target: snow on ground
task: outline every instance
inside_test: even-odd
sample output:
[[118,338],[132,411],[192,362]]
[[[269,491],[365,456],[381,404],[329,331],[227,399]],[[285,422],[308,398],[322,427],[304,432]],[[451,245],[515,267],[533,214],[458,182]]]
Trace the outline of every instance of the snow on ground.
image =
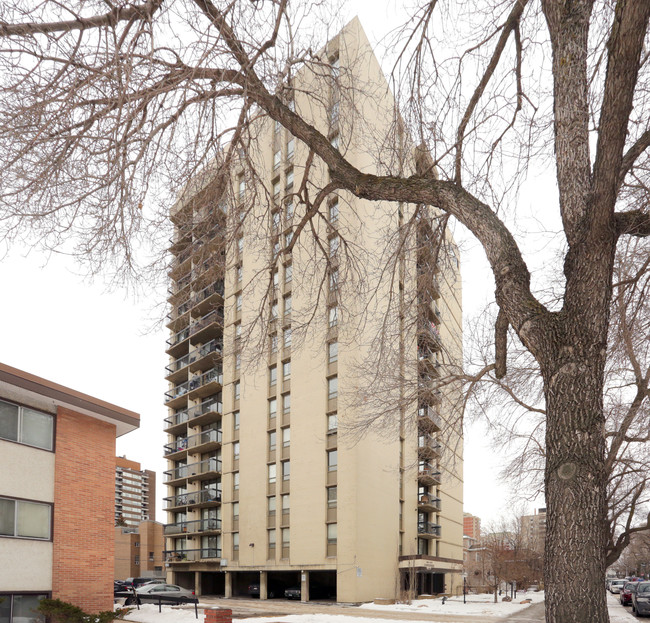
[[631,608],[624,608],[620,603],[620,597],[617,595],[613,595],[607,592],[607,600],[610,622],[611,623],[631,623],[631,621],[637,621],[636,617],[633,616],[631,612]]
[[534,603],[544,600],[544,591],[526,593],[519,591],[516,598],[509,602],[502,601],[502,597],[498,597],[498,602],[494,604],[494,596],[489,594],[466,595],[466,603],[463,603],[463,596],[452,597],[443,603],[442,598],[422,599],[415,600],[408,604],[400,604],[381,606],[370,603],[362,604],[360,608],[374,610],[434,614],[466,615],[470,617],[490,616],[497,617],[505,617],[529,607],[529,603],[523,604],[519,602],[530,599]]

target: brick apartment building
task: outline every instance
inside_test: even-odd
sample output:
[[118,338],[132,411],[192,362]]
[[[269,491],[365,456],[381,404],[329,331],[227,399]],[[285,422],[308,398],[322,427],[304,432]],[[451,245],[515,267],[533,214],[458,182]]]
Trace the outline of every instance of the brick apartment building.
[[123,579],[140,576],[153,577],[165,577],[163,554],[165,542],[163,534],[163,524],[155,521],[142,521],[135,527],[115,526],[115,558],[114,575],[115,579]]
[[115,438],[138,428],[139,414],[0,363],[0,561],[0,621],[9,623],[33,617],[32,611],[41,597],[49,596],[70,602],[90,612],[112,609],[115,496]]

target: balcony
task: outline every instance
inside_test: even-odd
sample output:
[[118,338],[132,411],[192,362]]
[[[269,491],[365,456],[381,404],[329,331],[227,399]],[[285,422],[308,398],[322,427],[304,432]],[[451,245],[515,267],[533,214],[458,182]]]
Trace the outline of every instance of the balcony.
[[184,534],[211,533],[220,533],[222,525],[221,519],[213,518],[206,518],[198,520],[178,522],[174,524],[168,524],[164,526],[164,535],[168,536],[172,536]]
[[197,313],[202,315],[220,305],[223,305],[224,285],[223,280],[218,280],[198,292],[192,294],[191,301],[193,313]]
[[187,272],[175,281],[168,290],[169,299],[175,302],[182,298],[186,298],[189,293],[189,288],[192,278],[191,272]]
[[189,397],[193,400],[209,396],[218,392],[221,388],[223,381],[223,376],[221,368],[219,367],[210,370],[202,374],[191,379],[188,386]]
[[216,506],[221,503],[221,491],[215,488],[211,488],[198,491],[176,495],[176,496],[165,497],[163,500],[166,504],[164,511],[168,511],[185,508],[198,508]]
[[221,335],[223,330],[223,320],[224,322],[223,310],[220,308],[214,310],[189,326],[189,335],[196,341],[204,342]]
[[426,434],[420,434],[418,438],[418,453],[419,457],[429,459],[434,458],[438,459],[441,454],[441,446],[433,436]]
[[427,348],[422,349],[418,349],[418,358],[419,368],[421,372],[426,374],[432,378],[440,378],[440,365],[436,358],[435,353]]
[[434,409],[430,406],[421,406],[418,410],[418,423],[420,428],[429,432],[436,432],[441,430],[441,422],[440,417]]
[[186,300],[182,303],[173,307],[169,314],[166,315],[167,321],[166,326],[171,330],[176,332],[180,330],[189,323],[190,300]]
[[441,525],[430,522],[424,522],[420,521],[418,524],[418,537],[422,538],[433,539],[437,539],[441,538]]
[[442,339],[437,324],[427,319],[421,318],[418,324],[419,343],[422,344],[421,350],[427,349],[432,352],[440,351],[442,347]]
[[165,562],[170,564],[196,562],[202,560],[208,560],[221,559],[221,549],[213,548],[199,548],[201,549],[181,550],[165,550],[163,553]]
[[214,458],[209,459],[188,465],[182,465],[174,469],[165,471],[164,474],[167,478],[165,485],[176,486],[186,481],[190,482],[198,480],[202,480],[216,477],[221,474],[221,461]]
[[441,502],[440,498],[433,496],[429,494],[420,494],[418,497],[418,511],[423,512],[441,512]]
[[194,357],[190,363],[190,369],[192,372],[203,371],[212,367],[217,360],[221,357],[223,348],[223,343],[221,339],[214,339],[193,350],[190,354]]
[[188,345],[186,343],[190,336],[190,332],[189,327],[185,327],[170,337],[166,342],[168,346],[166,352],[172,357],[176,358],[183,355],[183,351],[187,352]]
[[167,373],[166,380],[172,383],[176,383],[179,381],[187,378],[187,366],[194,362],[196,358],[194,350],[193,352],[171,362],[165,369]]
[[219,398],[210,399],[203,402],[188,409],[188,418],[192,426],[197,426],[217,422],[221,419],[223,408],[223,406],[219,395]]
[[205,452],[217,449],[221,446],[222,438],[222,430],[213,429],[180,439],[164,446],[164,457],[173,460],[178,460],[186,456],[190,450],[193,453]]
[[165,432],[172,435],[176,435],[185,431],[187,427],[186,424],[189,419],[188,409],[184,409],[184,410],[174,414],[164,419],[166,425]]
[[186,381],[186,382],[176,385],[165,393],[165,405],[170,408],[176,409],[185,406],[187,403],[187,395],[190,390],[190,381]]
[[440,287],[438,279],[434,273],[429,269],[425,268],[425,266],[418,266],[418,276],[417,278],[418,292],[426,303],[432,299],[436,299],[440,297]]
[[435,466],[427,463],[421,463],[418,468],[418,482],[423,485],[427,486],[436,485],[440,485],[441,481],[441,474]]

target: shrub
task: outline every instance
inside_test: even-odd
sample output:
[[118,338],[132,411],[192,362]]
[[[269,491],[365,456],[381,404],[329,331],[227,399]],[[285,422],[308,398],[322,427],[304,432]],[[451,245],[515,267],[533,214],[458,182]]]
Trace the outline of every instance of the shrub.
[[49,623],[110,623],[116,619],[121,619],[127,613],[129,609],[120,609],[113,611],[105,611],[95,614],[90,614],[85,612],[80,608],[74,605],[58,599],[42,599],[37,610],[41,614],[47,619]]

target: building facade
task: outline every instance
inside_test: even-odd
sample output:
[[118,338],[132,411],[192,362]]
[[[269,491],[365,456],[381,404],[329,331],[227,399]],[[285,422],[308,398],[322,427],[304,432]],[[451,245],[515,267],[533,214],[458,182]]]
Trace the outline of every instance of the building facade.
[[474,540],[479,540],[481,535],[480,522],[480,518],[472,515],[468,513],[463,513],[463,534],[469,537]]
[[141,464],[123,457],[116,457],[115,478],[115,517],[116,525],[136,527],[143,521],[155,521],[156,479],[155,471],[141,469]]
[[32,611],[41,597],[48,596],[72,603],[89,612],[111,610],[113,603],[114,480],[115,438],[139,427],[138,414],[0,363],[0,529],[0,620],[11,622],[33,617]]
[[165,577],[165,571],[163,553],[165,546],[163,531],[163,524],[155,521],[143,521],[134,527],[115,526],[115,553],[114,578],[123,580],[130,577]]
[[535,510],[534,514],[522,516],[520,519],[521,539],[524,546],[530,549],[540,553],[544,551],[544,547],[546,532],[546,508],[540,508]]
[[[302,599],[331,598],[351,603],[402,593],[442,593],[462,584],[463,530],[462,499],[462,437],[455,407],[458,396],[452,385],[442,393],[435,380],[460,365],[462,354],[460,276],[457,250],[450,236],[443,236],[441,255],[433,251],[438,230],[436,209],[359,200],[347,193],[331,194],[324,203],[312,237],[292,240],[304,209],[296,195],[307,169],[308,152],[285,129],[267,119],[255,126],[256,143],[229,171],[226,185],[222,176],[197,184],[171,211],[175,230],[172,251],[167,379],[169,383],[166,458],[167,562],[169,579],[204,594],[239,595],[258,583],[261,598],[281,595],[287,587],[301,586]],[[358,20],[353,20],[321,53],[327,76],[304,70],[296,77],[289,104],[315,124],[361,170],[376,171],[378,166],[371,137],[392,137],[405,164],[415,172],[427,159],[407,144],[401,122],[395,119],[393,98]],[[394,280],[386,279],[380,262],[397,229],[408,231],[408,239],[394,255]],[[309,168],[309,184],[318,190],[329,182],[324,166]],[[368,91],[350,103],[348,82],[368,85]]]

